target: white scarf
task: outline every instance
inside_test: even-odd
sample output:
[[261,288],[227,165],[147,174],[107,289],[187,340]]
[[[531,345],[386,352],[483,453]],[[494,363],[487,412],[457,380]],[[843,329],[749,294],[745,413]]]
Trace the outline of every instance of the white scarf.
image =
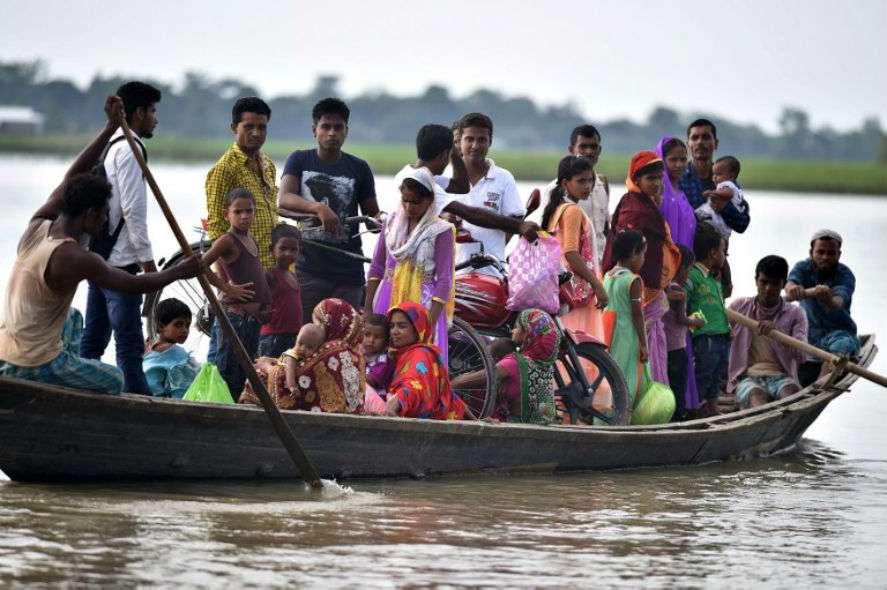
[[[402,205],[398,209],[389,219],[386,228],[386,246],[391,256],[399,263],[411,258],[414,265],[423,267],[426,274],[431,274],[434,270],[434,240],[437,236],[445,231],[451,231],[453,225],[439,218],[440,211],[437,210],[436,202],[433,201],[414,229],[409,233],[409,219]],[[430,172],[424,167],[415,169],[404,178],[412,178],[434,193],[434,180]]]

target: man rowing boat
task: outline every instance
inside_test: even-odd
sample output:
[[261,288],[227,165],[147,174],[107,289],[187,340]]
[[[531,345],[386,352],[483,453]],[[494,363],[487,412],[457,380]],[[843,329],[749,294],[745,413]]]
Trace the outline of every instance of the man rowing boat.
[[97,254],[87,251],[81,243],[84,237],[98,238],[108,218],[111,187],[105,178],[88,173],[98,160],[104,148],[123,120],[123,102],[118,96],[106,99],[107,125],[78,157],[47,201],[33,216],[18,245],[17,256],[7,285],[0,330],[0,375],[116,394],[123,389],[123,374],[117,367],[79,356],[79,333],[83,323],[80,314],[70,306],[79,283],[86,279],[100,288],[127,293],[147,293],[155,291],[176,280],[194,277],[200,272],[199,258],[192,257],[168,270],[135,275],[111,266]]

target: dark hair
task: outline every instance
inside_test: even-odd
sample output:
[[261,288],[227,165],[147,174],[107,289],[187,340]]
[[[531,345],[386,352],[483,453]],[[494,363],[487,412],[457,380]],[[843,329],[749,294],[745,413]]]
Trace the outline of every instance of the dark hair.
[[267,116],[269,121],[271,117],[271,110],[267,103],[258,97],[252,96],[250,97],[240,97],[234,104],[232,110],[232,123],[236,125],[241,121],[243,113],[249,112]]
[[596,127],[590,124],[584,124],[574,128],[571,133],[570,138],[570,146],[574,146],[579,136],[590,137],[597,137],[599,141],[601,137],[600,133]]
[[680,271],[690,267],[695,261],[695,257],[693,252],[686,246],[682,244],[676,244],[679,250],[681,255],[681,260],[678,269]]
[[253,195],[248,189],[240,187],[235,187],[230,190],[227,194],[225,199],[226,207],[230,207],[236,199],[241,198],[247,198],[252,201],[255,206],[256,200]]
[[62,198],[61,213],[71,217],[75,217],[91,209],[100,209],[106,207],[111,194],[111,186],[107,180],[97,175],[89,174],[78,174],[69,179],[66,184]]
[[189,324],[192,317],[192,313],[189,307],[185,303],[178,299],[174,298],[169,298],[161,301],[156,304],[154,310],[154,314],[157,326],[162,327],[179,318],[188,318]]
[[592,161],[584,157],[570,155],[561,159],[558,166],[556,185],[552,191],[548,203],[543,211],[542,228],[547,228],[552,216],[559,206],[564,202],[565,192],[561,185],[563,180],[568,180],[581,173],[593,170],[593,166]]
[[495,338],[488,348],[489,355],[490,355],[495,363],[499,361],[507,355],[515,351],[515,347],[513,341],[509,338],[503,338]]
[[291,238],[297,240],[301,240],[301,232],[294,226],[284,223],[279,223],[271,230],[271,239],[270,248],[273,249],[276,243],[280,240],[286,238]]
[[682,147],[686,149],[685,143],[676,137],[672,137],[672,138],[665,142],[662,147],[662,158],[664,159],[670,151],[677,147]]
[[461,131],[468,127],[486,128],[489,131],[490,139],[493,135],[493,123],[490,117],[482,113],[476,112],[465,114],[459,121],[459,130]]
[[402,182],[401,186],[405,187],[418,195],[422,199],[434,199],[434,193],[421,183],[413,178],[405,178]]
[[389,324],[388,319],[385,315],[381,314],[370,314],[364,321],[365,326],[374,326],[383,328],[386,339],[388,338],[389,334]]
[[318,123],[321,118],[325,115],[338,115],[342,117],[347,126],[350,116],[350,110],[344,101],[337,98],[329,97],[321,100],[315,104],[312,110],[312,117],[314,124]]
[[710,224],[700,221],[697,225],[696,232],[694,237],[693,250],[696,260],[701,262],[706,259],[711,251],[719,247],[723,236]]
[[772,279],[778,279],[784,282],[787,280],[789,268],[788,263],[783,257],[775,255],[768,255],[761,259],[757,264],[755,270],[755,280],[762,274]]
[[617,232],[614,239],[612,252],[614,260],[621,261],[641,251],[646,244],[646,240],[642,232],[638,230],[630,229]]
[[632,179],[635,180],[644,175],[651,173],[656,173],[661,174],[664,170],[664,162],[660,160],[648,164],[639,169],[632,175]]
[[711,132],[714,138],[717,139],[717,134],[716,127],[714,123],[708,119],[704,118],[698,118],[689,124],[687,128],[687,136],[689,137],[691,129],[695,127],[708,126],[711,130]]
[[151,105],[160,102],[161,98],[161,94],[160,90],[149,84],[138,81],[131,81],[122,85],[117,89],[116,94],[123,100],[126,122],[130,123],[137,108],[141,107],[147,110]]
[[443,152],[451,150],[453,146],[453,131],[444,126],[437,124],[426,124],[421,127],[418,132],[416,138],[416,145],[417,155],[420,160],[427,161],[433,159]]
[[721,163],[726,165],[728,169],[729,173],[738,178],[741,169],[740,162],[737,158],[728,155],[718,158],[713,164],[717,164]]

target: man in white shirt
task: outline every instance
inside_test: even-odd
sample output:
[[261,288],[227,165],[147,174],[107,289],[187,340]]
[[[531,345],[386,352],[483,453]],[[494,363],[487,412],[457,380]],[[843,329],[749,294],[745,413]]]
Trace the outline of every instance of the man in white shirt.
[[[106,242],[111,246],[107,259],[109,265],[134,274],[156,271],[147,225],[147,188],[141,169],[126,139],[117,139],[123,135],[121,128],[114,135],[109,143],[103,164],[106,177],[112,189],[109,205],[107,232],[112,237]],[[142,296],[103,288],[90,281],[88,294],[85,323],[81,344],[81,357],[89,359],[100,359],[114,333],[117,365],[124,373],[124,391],[150,395],[142,368],[144,345],[141,317]],[[116,94],[123,100],[126,119],[145,155],[142,139],[151,137],[157,124],[156,104],[161,100],[161,91],[148,84],[135,81],[121,85]]]
[[[406,165],[395,177],[395,186],[399,187],[403,179],[416,168],[425,167],[433,174],[436,182],[435,191],[435,207],[442,213],[454,215],[476,227],[487,228],[502,234],[509,233],[518,234],[533,242],[537,237],[538,227],[536,223],[523,221],[520,217],[505,216],[488,207],[482,206],[471,206],[462,200],[471,189],[465,164],[458,149],[454,148],[453,134],[450,128],[437,124],[426,124],[417,133],[416,144],[418,160],[415,165]],[[450,163],[454,172],[451,178],[441,175]]]
[[[493,124],[489,117],[481,113],[469,113],[461,118],[459,128],[459,147],[467,170],[470,189],[467,195],[460,198],[459,202],[470,207],[484,209],[513,220],[517,224],[521,223],[525,214],[525,207],[519,196],[514,178],[510,172],[496,165],[486,157],[492,142]],[[457,265],[466,261],[475,253],[480,251],[482,243],[484,252],[504,261],[506,244],[510,235],[501,229],[479,226],[467,220],[462,225],[463,229],[469,231],[477,243],[457,244],[456,261]],[[498,272],[494,267],[488,266],[476,271],[497,276]],[[447,180],[442,176],[441,183]]]

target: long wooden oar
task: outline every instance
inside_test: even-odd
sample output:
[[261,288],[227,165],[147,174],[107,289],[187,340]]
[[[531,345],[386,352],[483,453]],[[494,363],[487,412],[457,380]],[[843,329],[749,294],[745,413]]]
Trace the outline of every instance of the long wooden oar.
[[[216,319],[220,324],[225,338],[230,341],[239,362],[270,420],[275,431],[304,480],[314,488],[321,488],[322,484],[317,471],[301,447],[270,396],[265,385],[259,377],[248,354],[229,320],[205,275],[200,274],[197,278],[213,310]],[[122,120],[121,126],[132,151],[141,168],[143,173],[181,248],[186,256],[192,256],[193,252],[146,162],[126,121]]]
[[[828,352],[792,337],[784,333],[774,329],[767,336],[780,343],[802,351],[814,357],[837,365],[843,359],[839,356]],[[887,377],[873,372],[852,362],[846,362],[845,366],[848,371],[887,388]],[[727,308],[727,315],[730,320],[741,324],[757,332],[759,322],[733,310]]]

